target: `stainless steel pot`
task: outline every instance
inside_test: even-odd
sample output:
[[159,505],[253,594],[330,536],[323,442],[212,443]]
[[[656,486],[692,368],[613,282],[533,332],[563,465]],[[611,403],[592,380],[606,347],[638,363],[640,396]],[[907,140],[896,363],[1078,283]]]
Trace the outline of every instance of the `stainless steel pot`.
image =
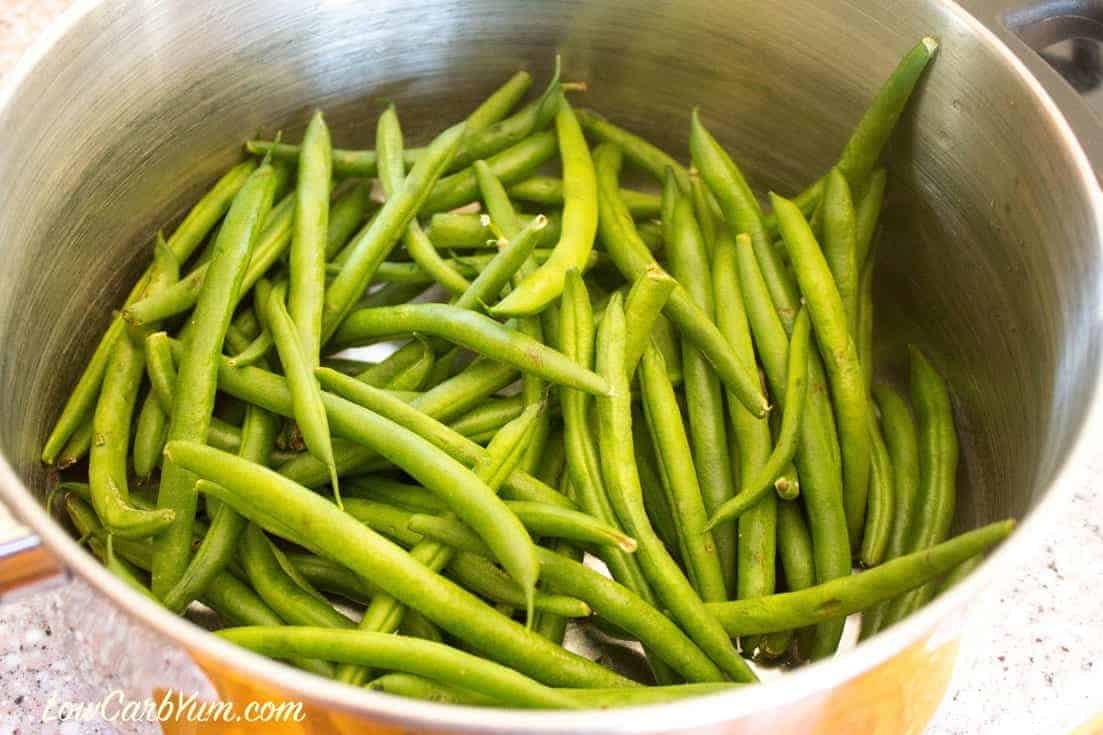
[[[0,179],[8,184],[0,219],[0,495],[33,530],[0,557],[0,579],[42,577],[48,569],[44,546],[66,572],[83,577],[139,620],[192,652],[228,696],[240,696],[247,685],[317,705],[330,731],[453,730],[488,732],[901,732],[923,726],[946,685],[958,611],[978,589],[1039,543],[1050,511],[1068,497],[1061,478],[1097,443],[1103,418],[1098,388],[1103,296],[1103,203],[1092,167],[1072,131],[1095,132],[1095,122],[1067,87],[1004,28],[1001,15],[979,3],[983,24],[948,0],[736,2],[517,2],[498,0],[408,3],[108,0],[81,3],[17,70],[0,98]],[[40,506],[46,475],[36,458],[41,441],[108,317],[147,259],[144,243],[239,155],[242,139],[281,128],[293,139],[313,107],[323,106],[342,145],[369,144],[379,99],[396,99],[412,141],[459,117],[494,84],[521,65],[545,74],[558,49],[571,76],[589,81],[588,103],[685,158],[688,108],[695,103],[758,188],[792,192],[827,168],[871,95],[907,47],[928,33],[943,45],[891,151],[891,195],[879,257],[878,342],[888,359],[908,340],[927,345],[953,384],[965,456],[957,530],[1009,515],[1026,519],[1011,540],[973,576],[906,622],[837,658],[742,691],[648,709],[579,715],[483,711],[400,700],[322,680],[236,649],[143,599],[106,573]],[[1014,16],[1043,37],[1049,15]],[[1041,83],[986,25],[1016,47]]]

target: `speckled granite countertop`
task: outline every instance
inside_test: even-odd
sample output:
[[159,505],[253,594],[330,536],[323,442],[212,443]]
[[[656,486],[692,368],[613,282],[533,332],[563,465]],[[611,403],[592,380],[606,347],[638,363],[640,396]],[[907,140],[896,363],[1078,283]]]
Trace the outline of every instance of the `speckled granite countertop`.
[[[927,731],[928,735],[971,735],[975,733],[1066,733],[1103,710],[1103,490],[1103,448],[1096,461],[1075,471],[1073,500],[1060,513],[1050,541],[1013,576],[989,589],[972,605],[962,633],[961,651],[950,691]],[[85,584],[76,581],[63,588],[0,607],[0,735],[32,735],[49,732],[89,735],[157,732],[154,726],[77,722],[43,725],[39,719],[51,696],[78,701],[96,700],[111,689],[151,679],[145,672],[203,692],[207,685],[184,654],[137,628]],[[8,70],[27,45],[72,0],[0,0],[0,75]],[[130,655],[118,658],[124,646]]]

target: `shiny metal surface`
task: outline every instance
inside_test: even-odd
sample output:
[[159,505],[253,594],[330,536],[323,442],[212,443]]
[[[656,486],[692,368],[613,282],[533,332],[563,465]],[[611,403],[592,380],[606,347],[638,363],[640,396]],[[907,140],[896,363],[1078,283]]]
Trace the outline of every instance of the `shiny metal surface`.
[[[888,3],[807,0],[775,3],[687,0],[680,3],[443,1],[404,3],[108,0],[84,3],[14,78],[0,102],[0,175],[9,185],[0,219],[0,304],[0,494],[70,568],[160,632],[213,660],[322,703],[408,725],[493,732],[629,732],[676,731],[734,720],[810,697],[867,670],[920,640],[1020,550],[1044,535],[1046,508],[1061,501],[1060,469],[1100,439],[1098,388],[1103,287],[1100,195],[1090,167],[1064,120],[1020,62],[979,23],[947,1],[922,0]],[[50,423],[122,293],[146,262],[151,233],[184,209],[222,169],[240,157],[240,141],[259,132],[296,138],[312,108],[323,106],[340,146],[368,145],[381,99],[396,100],[411,142],[464,115],[483,94],[520,65],[545,76],[558,49],[568,76],[590,83],[585,103],[685,158],[689,108],[695,104],[758,189],[793,193],[828,167],[873,92],[904,50],[924,34],[939,37],[943,46],[890,152],[890,200],[878,255],[878,345],[890,375],[906,341],[918,341],[929,349],[952,382],[965,455],[957,528],[1011,515],[1028,519],[1009,544],[973,577],[910,620],[838,659],[786,676],[785,683],[649,710],[646,715],[493,713],[404,701],[344,687],[235,650],[141,598],[107,574],[39,506],[47,478],[36,456]],[[1086,113],[1072,97],[1061,100],[1077,129],[1087,129]]]

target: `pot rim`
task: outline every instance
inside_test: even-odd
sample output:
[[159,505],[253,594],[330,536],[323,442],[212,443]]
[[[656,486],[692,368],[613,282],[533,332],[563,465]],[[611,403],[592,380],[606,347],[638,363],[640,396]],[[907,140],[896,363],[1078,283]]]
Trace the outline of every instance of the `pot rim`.
[[[637,734],[689,729],[735,720],[760,712],[789,705],[829,690],[868,671],[912,645],[926,640],[929,648],[942,642],[941,630],[955,631],[961,619],[949,619],[950,612],[960,609],[1024,553],[1040,546],[1057,510],[1074,492],[1069,470],[1095,455],[1090,437],[1103,431],[1103,396],[1100,391],[1103,368],[1094,375],[1082,426],[1073,444],[1046,484],[1046,497],[1022,519],[1011,539],[993,552],[973,574],[911,616],[861,644],[860,652],[853,651],[785,673],[783,686],[769,683],[679,701],[604,711],[560,712],[479,708],[418,701],[355,687],[319,677],[237,647],[147,599],[110,573],[79,545],[45,510],[11,467],[6,457],[0,454],[0,495],[9,506],[67,566],[139,622],[206,660],[258,680],[291,698],[297,696],[307,702],[406,726],[487,733],[614,733]],[[934,0],[957,22],[1005,61],[1052,120],[1060,142],[1074,162],[1073,177],[1090,202],[1095,225],[1097,250],[1103,257],[1103,196],[1089,160],[1063,113],[1023,62],[990,29],[952,0]],[[0,88],[0,109],[6,109],[26,79],[54,46],[105,0],[78,0],[24,53]]]

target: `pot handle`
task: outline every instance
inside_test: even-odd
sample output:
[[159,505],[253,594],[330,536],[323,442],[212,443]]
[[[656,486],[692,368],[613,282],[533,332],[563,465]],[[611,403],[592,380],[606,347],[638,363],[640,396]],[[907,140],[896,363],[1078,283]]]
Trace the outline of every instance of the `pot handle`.
[[67,580],[68,576],[55,557],[31,530],[15,521],[4,507],[0,504],[0,605],[16,598],[33,593]]
[[[1004,9],[976,15],[1023,63],[1039,82],[1063,114],[1088,156],[1098,179],[1103,180],[1103,130],[1100,119],[1082,98],[1086,94],[1103,90],[1103,0],[1041,0],[1007,9],[1007,0],[995,3]],[[1062,58],[1049,47],[1066,40],[1071,46],[1071,58]]]

